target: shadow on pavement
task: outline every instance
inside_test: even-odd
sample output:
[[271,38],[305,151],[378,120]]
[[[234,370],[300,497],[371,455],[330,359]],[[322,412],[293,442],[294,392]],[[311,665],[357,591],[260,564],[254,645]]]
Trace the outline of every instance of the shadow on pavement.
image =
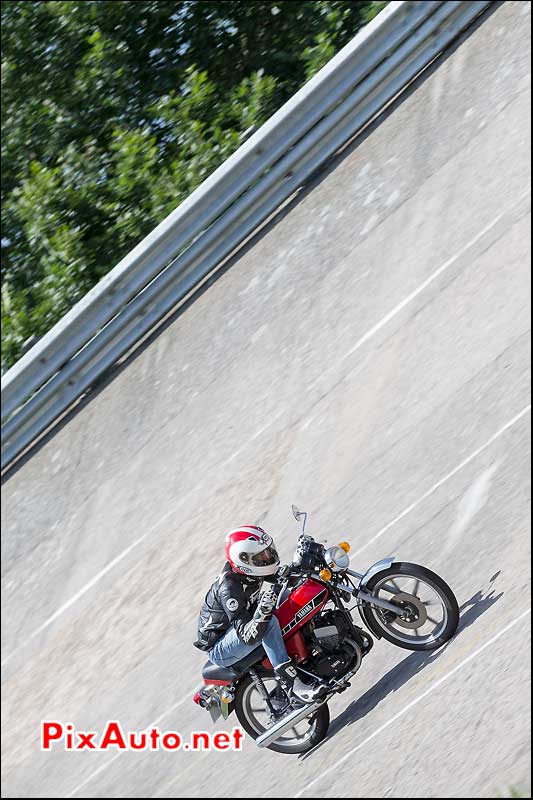
[[489,579],[489,587],[478,591],[460,606],[460,622],[456,633],[452,640],[437,651],[413,652],[382,677],[374,686],[350,704],[330,725],[327,737],[313,749],[298,757],[302,760],[311,756],[346,726],[355,723],[364,717],[391,693],[397,691],[412,678],[419,674],[424,668],[434,663],[463,631],[471,625],[484,613],[502,597],[503,593],[495,594],[493,584],[500,574],[499,571]]

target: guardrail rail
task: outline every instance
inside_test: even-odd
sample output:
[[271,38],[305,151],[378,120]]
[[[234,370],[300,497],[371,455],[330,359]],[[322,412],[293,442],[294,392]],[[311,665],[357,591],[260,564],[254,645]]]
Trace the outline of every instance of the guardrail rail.
[[252,233],[322,165],[365,126],[492,3],[488,0],[469,2],[446,0],[401,0],[390,4],[330,61],[183,202],[147,236],[2,377],[2,470],[6,468],[106,372]]

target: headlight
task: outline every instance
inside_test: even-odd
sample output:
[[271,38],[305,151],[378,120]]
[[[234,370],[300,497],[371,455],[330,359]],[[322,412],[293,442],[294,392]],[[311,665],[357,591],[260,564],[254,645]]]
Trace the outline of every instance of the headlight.
[[327,565],[332,571],[337,572],[347,569],[350,563],[350,558],[343,548],[339,546],[334,546],[326,550],[324,554],[324,558]]

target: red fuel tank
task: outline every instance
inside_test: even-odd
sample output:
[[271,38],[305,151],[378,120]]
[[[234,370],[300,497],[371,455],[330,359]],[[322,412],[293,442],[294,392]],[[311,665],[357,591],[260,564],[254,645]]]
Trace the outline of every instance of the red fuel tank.
[[321,609],[328,599],[329,591],[325,585],[312,579],[307,579],[303,584],[296,588],[274,613],[278,618],[284,639],[297,631],[305,624]]

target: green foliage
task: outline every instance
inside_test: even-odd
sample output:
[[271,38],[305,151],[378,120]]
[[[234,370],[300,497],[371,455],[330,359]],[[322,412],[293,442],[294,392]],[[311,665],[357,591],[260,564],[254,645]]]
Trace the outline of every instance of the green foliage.
[[131,0],[3,0],[2,5],[2,369],[14,364],[29,336],[40,337],[110,269],[240,145],[243,132],[262,123],[353,36],[359,28],[379,12],[386,2],[340,2],[321,0],[279,0],[275,2]]
[[517,787],[511,786],[506,791],[504,795],[497,793],[496,797],[517,798],[531,798],[531,791],[527,792]]

